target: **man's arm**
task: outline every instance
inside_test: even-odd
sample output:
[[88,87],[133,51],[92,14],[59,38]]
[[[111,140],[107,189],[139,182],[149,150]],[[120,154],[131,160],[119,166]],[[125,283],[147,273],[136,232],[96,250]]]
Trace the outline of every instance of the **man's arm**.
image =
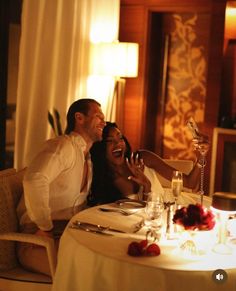
[[65,141],[67,140],[60,141],[54,140],[47,143],[45,148],[40,152],[32,162],[28,168],[23,182],[24,188],[25,203],[28,215],[33,222],[37,225],[40,230],[45,231],[50,231],[53,227],[51,216],[51,210],[49,205],[50,185],[60,174],[64,170],[69,166],[69,164],[73,158],[73,150],[70,142]]

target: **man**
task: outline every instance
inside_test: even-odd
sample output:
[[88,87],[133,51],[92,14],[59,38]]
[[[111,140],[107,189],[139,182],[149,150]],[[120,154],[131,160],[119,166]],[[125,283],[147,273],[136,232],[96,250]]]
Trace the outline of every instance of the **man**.
[[[22,200],[19,205],[18,210],[22,232],[34,233],[38,235],[51,237],[58,231],[56,222],[63,220],[67,222],[72,217],[75,212],[84,209],[92,178],[91,162],[89,152],[90,148],[95,141],[101,140],[102,136],[102,131],[105,125],[104,119],[104,115],[98,102],[92,99],[80,99],[72,104],[69,109],[67,115],[67,123],[66,134],[47,141],[43,149],[34,159],[27,169],[23,182],[24,190],[24,201]],[[49,269],[45,268],[45,261],[42,260],[43,256],[43,252],[42,248],[20,244],[18,251],[18,256],[21,263],[27,268],[49,274]]]

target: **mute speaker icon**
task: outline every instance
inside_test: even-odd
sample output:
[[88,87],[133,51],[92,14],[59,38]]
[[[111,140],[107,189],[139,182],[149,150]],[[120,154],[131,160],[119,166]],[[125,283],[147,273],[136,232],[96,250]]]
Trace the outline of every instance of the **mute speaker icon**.
[[219,269],[215,270],[212,274],[212,278],[215,283],[223,283],[227,280],[228,276],[226,272],[227,271],[225,271],[221,269]]

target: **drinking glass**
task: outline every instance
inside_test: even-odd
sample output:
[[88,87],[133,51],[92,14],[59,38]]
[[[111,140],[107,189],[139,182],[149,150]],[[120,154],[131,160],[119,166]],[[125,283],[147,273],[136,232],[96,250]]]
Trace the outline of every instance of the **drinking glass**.
[[155,231],[157,231],[161,229],[162,225],[162,214],[164,210],[164,203],[163,198],[161,193],[156,193],[152,192],[148,194],[148,197],[145,210],[146,214],[145,225],[149,227],[151,229]]
[[209,144],[208,137],[204,137],[197,139],[193,140],[195,149],[198,152],[199,156],[198,161],[198,165],[200,168],[200,191],[199,191],[201,199],[201,205],[203,205],[204,187],[204,171],[206,164],[206,156],[208,152],[209,148]]
[[177,202],[178,198],[181,193],[183,186],[183,177],[182,172],[178,171],[173,171],[173,173],[171,185],[172,191],[175,201],[175,207],[177,210]]

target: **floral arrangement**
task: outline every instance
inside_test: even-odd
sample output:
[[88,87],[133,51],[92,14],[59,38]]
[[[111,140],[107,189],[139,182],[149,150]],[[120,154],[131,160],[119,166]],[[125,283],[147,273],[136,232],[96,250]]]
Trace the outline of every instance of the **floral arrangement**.
[[185,230],[210,230],[214,228],[215,224],[215,220],[212,211],[205,208],[200,204],[196,203],[198,204],[189,204],[188,207],[182,207],[181,209],[177,209],[175,213],[173,218],[173,222],[184,227]]
[[149,244],[147,239],[139,242],[135,241],[131,242],[128,247],[128,254],[131,256],[156,256],[160,255],[160,247],[155,243],[153,243]]

